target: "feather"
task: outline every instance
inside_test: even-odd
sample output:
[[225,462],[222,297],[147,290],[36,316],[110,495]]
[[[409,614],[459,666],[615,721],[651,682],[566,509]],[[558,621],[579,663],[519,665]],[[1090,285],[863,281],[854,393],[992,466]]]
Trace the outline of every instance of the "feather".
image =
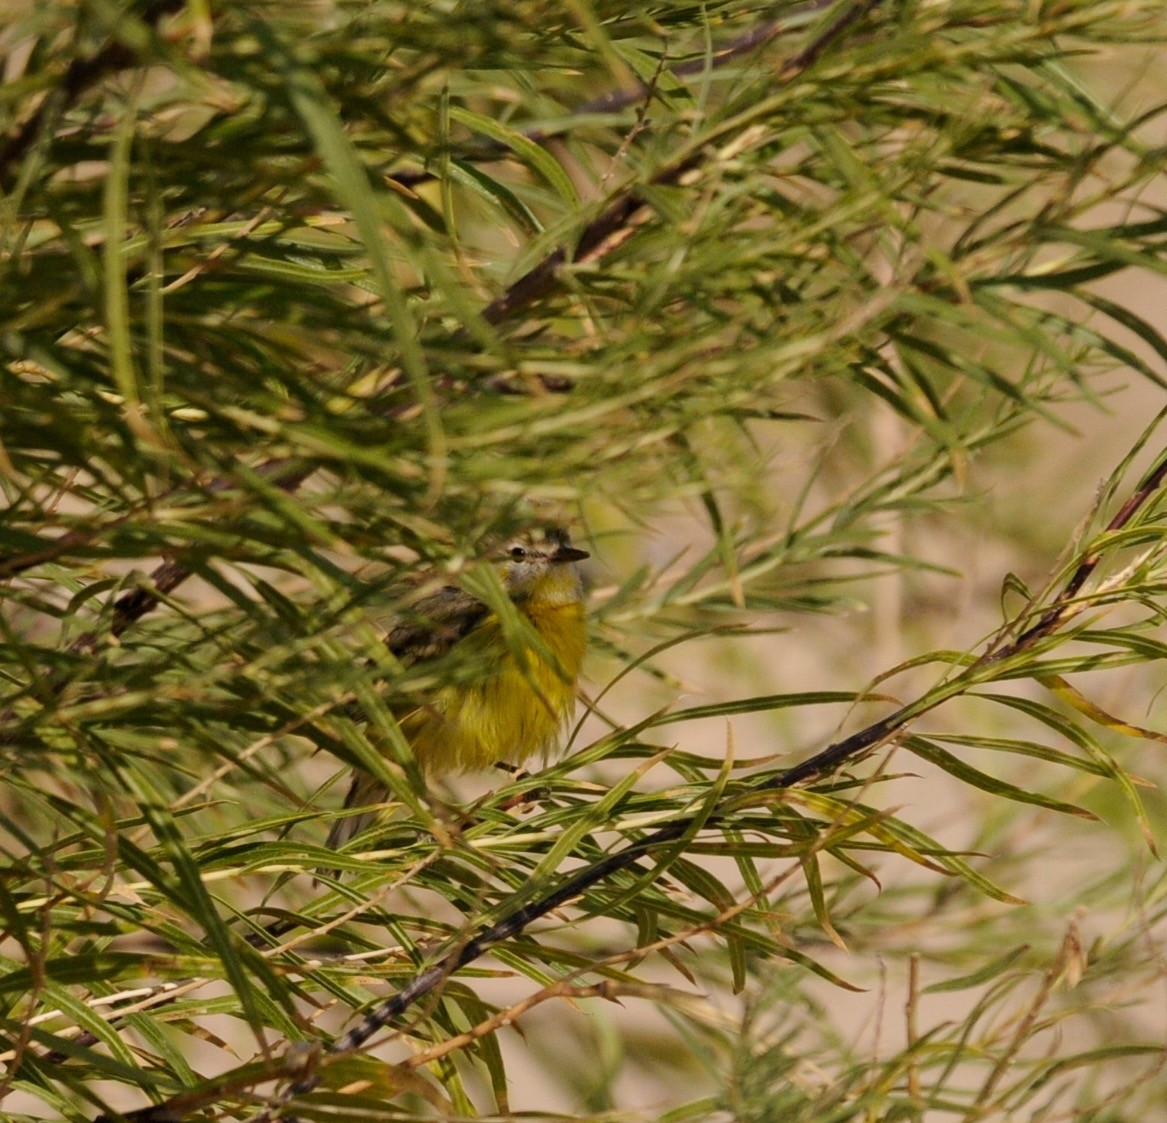
[[[587,555],[571,546],[565,531],[554,529],[543,537],[524,539],[508,548],[506,564],[499,565],[512,600],[534,629],[551,661],[529,646],[518,647],[507,640],[499,621],[481,601],[458,587],[446,586],[419,597],[385,637],[388,649],[407,666],[442,658],[458,645],[468,664],[485,672],[474,679],[440,686],[423,703],[394,712],[421,768],[430,775],[487,767],[504,761],[516,763],[550,750],[574,709],[575,687],[588,643],[582,585],[574,562]],[[354,777],[344,805],[347,810],[378,805],[390,797],[383,783],[360,771]],[[329,848],[341,848],[372,825],[376,811],[347,816],[334,824],[328,839]]]

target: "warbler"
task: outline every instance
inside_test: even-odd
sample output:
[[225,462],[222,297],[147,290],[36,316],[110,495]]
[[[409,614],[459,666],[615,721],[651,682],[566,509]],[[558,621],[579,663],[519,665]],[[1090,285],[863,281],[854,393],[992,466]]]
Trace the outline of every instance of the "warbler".
[[[391,630],[385,641],[391,652],[407,665],[444,656],[456,646],[481,673],[468,682],[449,682],[410,708],[394,714],[423,772],[431,777],[521,761],[550,750],[573,711],[576,685],[588,643],[582,579],[576,563],[590,556],[573,545],[566,530],[554,525],[529,532],[507,544],[492,558],[511,602],[533,627],[543,649],[508,642],[499,619],[483,602],[459,587],[447,586],[419,600],[408,617]],[[389,793],[380,781],[360,771],[354,777],[344,805],[347,810],[382,803]],[[336,821],[327,843],[335,850],[366,829],[376,816],[373,812]]]

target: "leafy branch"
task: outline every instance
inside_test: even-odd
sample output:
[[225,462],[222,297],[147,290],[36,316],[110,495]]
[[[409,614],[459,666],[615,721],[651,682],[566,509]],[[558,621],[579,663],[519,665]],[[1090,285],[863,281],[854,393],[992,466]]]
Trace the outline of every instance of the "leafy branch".
[[[607,1020],[619,995],[660,1007],[713,1087],[667,1085],[675,1119],[778,1114],[788,1123],[819,1123],[833,1111],[910,1118],[1054,1105],[1086,1114],[1111,1094],[1093,1079],[1108,1063],[1131,1105],[1151,1054],[1143,1028],[1121,1020],[1123,986],[1150,993],[1164,886],[1118,853],[1073,892],[1006,910],[1081,818],[1105,817],[1112,790],[1153,838],[1161,808],[1109,752],[1105,737],[1160,738],[1122,715],[1162,661],[1161,461],[1119,503],[1117,474],[1074,553],[1040,593],[1009,577],[1006,612],[971,582],[967,612],[952,605],[961,533],[1008,543],[1023,574],[1065,538],[1055,519],[1010,518],[1009,497],[1043,503],[1025,425],[1065,426],[1066,405],[1108,399],[1122,370],[1157,394],[1167,343],[1121,296],[1124,277],[1162,273],[1160,97],[1138,80],[1115,100],[1081,58],[1137,59],[1163,16],[1154,0],[906,5],[622,4],[419,5],[376,0],[322,7],[217,6],[196,51],[143,17],[44,4],[6,30],[10,138],[34,129],[5,171],[0,290],[0,714],[1,1100],[13,1119],[88,1116],[155,1100],[136,1119],[345,1110],[377,1117],[511,1109],[501,1031],[512,1017],[540,1027],[519,1049],[575,1033],[570,998]],[[472,801],[418,778],[393,716],[475,669],[393,665],[380,638],[413,582],[459,571],[487,535],[507,532],[548,501],[579,518],[607,583],[592,596],[594,696],[564,758]],[[861,1051],[803,982],[840,983],[837,947],[859,983],[877,947],[893,988],[911,952],[909,1048]],[[394,807],[356,847],[327,853],[319,841],[337,812],[338,761],[378,771]],[[871,653],[888,671],[862,691],[799,688],[838,678],[832,637],[930,651],[944,626],[990,631],[987,642],[910,659]],[[1130,932],[1071,961],[1047,923],[1082,906],[1130,915]],[[620,1110],[612,1067],[575,1078],[558,1052],[546,1074],[595,1112]],[[885,807],[940,779],[944,842]],[[646,984],[643,960],[744,1011],[740,1023],[712,1022],[700,1000]],[[968,1019],[928,1027],[932,983],[977,991]],[[887,744],[924,762],[921,778],[850,766]],[[1060,1018],[1087,1027],[1079,1054],[1032,1051]],[[1058,785],[979,769],[983,755],[1058,770]],[[1095,703],[1078,675],[1122,669],[1127,694]],[[800,728],[830,706],[851,707],[852,735]],[[475,980],[504,975],[533,984],[493,1006]],[[726,700],[675,708],[676,693],[709,679]],[[942,704],[945,718],[989,706],[993,721],[940,727]],[[831,1079],[816,1091],[804,1082],[803,1056]],[[791,743],[828,746],[784,768]],[[207,1080],[200,1048],[223,1053]]]
[[[733,824],[733,812],[798,785],[822,778],[903,734],[914,721],[950,700],[1005,674],[1016,674],[1008,662],[1057,635],[1068,624],[1099,603],[1120,595],[1121,586],[1083,591],[1109,551],[1154,500],[1161,498],[1167,473],[1167,456],[1165,452],[1088,546],[1049,605],[1030,602],[1003,629],[980,656],[939,687],[789,769],[750,782],[710,809],[674,820],[599,861],[591,863],[562,880],[558,886],[487,925],[423,971],[333,1042],[308,1050],[300,1043],[273,1061],[258,1067],[252,1064],[198,1092],[191,1092],[126,1116],[136,1123],[172,1123],[216,1101],[226,1092],[284,1077],[291,1083],[256,1119],[256,1123],[271,1123],[284,1108],[321,1085],[317,1066],[326,1058],[341,1058],[360,1051],[378,1032],[393,1025],[411,1007],[444,985],[451,977],[501,943],[515,938],[534,922],[580,897],[589,889],[651,855],[663,855],[650,877],[660,877],[684,850],[674,844],[693,840],[699,831]],[[571,988],[562,981],[508,1012],[488,1020],[482,1033],[508,1023],[509,1016]]]
[[[789,28],[785,20],[763,20],[706,55],[670,65],[667,69],[673,78],[700,77],[712,70],[726,66],[768,45]],[[581,104],[565,122],[557,124],[554,131],[537,128],[523,130],[521,136],[532,143],[545,144],[559,136],[569,127],[571,120],[627,109],[657,95],[652,84],[636,83],[625,88],[611,90]],[[393,169],[388,174],[397,184],[413,188],[435,178],[435,172],[430,169]],[[512,150],[499,141],[483,145],[472,154],[464,154],[463,159],[471,158],[483,162],[507,158]],[[811,0],[797,9],[796,16],[823,11],[831,6],[832,0]]]
[[[576,263],[598,263],[630,234],[639,213],[649,204],[635,187],[620,194],[577,234],[571,257]],[[545,297],[558,284],[560,270],[568,263],[568,251],[561,247],[554,250],[481,310],[481,321],[496,327]],[[116,639],[192,577],[192,571],[180,562],[169,560],[156,568],[142,586],[119,597],[113,605],[108,633]],[[883,0],[861,0],[848,6],[802,49],[782,62],[777,72],[778,80],[790,80],[812,65],[831,44]],[[111,44],[88,62],[73,61],[61,87],[65,107],[96,82],[111,72],[133,65],[136,56],[122,44]],[[716,52],[713,64],[724,64],[770,41],[777,34],[778,24],[764,22]],[[4,560],[0,575],[19,573],[81,543],[83,537],[69,534],[50,548],[25,558]],[[42,106],[7,143],[12,155],[0,154],[0,174],[9,161],[18,159],[39,129],[46,109]],[[674,184],[701,164],[704,157],[699,151],[675,161],[657,172],[650,183],[654,186]],[[281,488],[293,492],[310,472],[281,461],[257,467],[261,474],[273,477]],[[143,13],[143,22],[154,23],[181,7],[176,0],[160,0]],[[73,643],[73,653],[92,653],[100,639],[88,632]],[[221,479],[207,485],[211,493],[227,485]],[[701,70],[684,66],[676,68],[679,75]],[[566,388],[544,380],[544,385],[551,390]],[[615,102],[619,96],[606,95]]]

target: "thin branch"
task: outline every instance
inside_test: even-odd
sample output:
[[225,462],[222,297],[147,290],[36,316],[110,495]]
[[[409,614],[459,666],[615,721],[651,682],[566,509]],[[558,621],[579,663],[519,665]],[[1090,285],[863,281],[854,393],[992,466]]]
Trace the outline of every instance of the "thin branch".
[[[595,997],[615,1001],[622,997],[637,997],[661,1001],[666,995],[686,999],[692,997],[662,984],[636,984],[606,979],[594,984],[572,984],[568,978],[550,984],[516,1003],[503,1009],[464,1032],[437,1043],[408,1058],[399,1067],[403,1069],[415,1069],[438,1060],[512,1024],[535,1007],[551,999],[562,998],[573,1000]],[[253,1123],[262,1123],[263,1116],[259,1116]]]
[[[439,987],[449,977],[478,958],[495,945],[522,933],[532,922],[554,911],[647,855],[678,841],[697,825],[712,826],[725,819],[725,811],[716,811],[707,817],[687,816],[668,824],[619,851],[570,875],[558,888],[487,927],[419,975],[326,1049],[327,1055],[351,1053],[363,1047],[377,1032],[395,1022],[408,1008]],[[915,720],[961,691],[951,691],[928,704],[912,703],[774,777],[766,778],[746,788],[735,800],[782,790],[828,774],[867,751],[889,741]],[[978,671],[1019,653],[1048,636],[1084,607],[1083,602],[1074,603],[1084,584],[1100,563],[1100,555],[1094,550],[1081,561],[1038,623],[966,669],[967,689],[980,680]],[[1108,534],[1121,529],[1159,492],[1167,476],[1167,453],[1105,527]],[[311,1071],[292,1083],[253,1123],[269,1123],[284,1105],[316,1088],[321,1080]],[[168,1123],[169,1117],[146,1111],[128,1116],[136,1123]]]
[[[598,261],[609,254],[631,235],[646,202],[637,189],[630,189],[610,202],[603,212],[584,227],[577,240],[572,258],[577,261]],[[560,281],[560,271],[568,260],[567,250],[560,246],[484,307],[480,318],[494,327],[548,295]],[[155,608],[193,574],[191,570],[178,561],[168,561],[155,568],[144,586],[123,595],[114,604],[110,633],[116,638]],[[860,0],[841,14],[800,51],[786,59],[778,70],[779,79],[787,82],[803,72],[818,59],[827,48],[864,15],[878,7],[883,0]],[[703,161],[703,154],[695,153],[660,170],[650,181],[650,186],[673,185]],[[89,631],[76,639],[69,650],[76,655],[94,652],[102,639]],[[277,482],[279,487],[293,492],[307,475],[293,473]],[[731,44],[727,50],[745,51],[744,39],[739,48]],[[563,388],[544,382],[547,389]],[[0,715],[0,724],[12,715]],[[281,468],[290,462],[280,461]],[[169,4],[175,0],[158,0]],[[0,744],[6,734],[0,733]]]
[[[1081,561],[1060,595],[1042,615],[1037,622],[1019,636],[1012,645],[1015,652],[1028,647],[1061,624],[1074,599],[1097,567],[1101,559],[1100,552],[1094,551]],[[1167,459],[1163,460],[1145,479],[1107,525],[1105,533],[1111,533],[1125,527],[1137,512],[1162,486],[1167,477]],[[1004,658],[1004,654],[995,654],[992,659]]]
[[1043,976],[1037,992],[1017,1024],[1014,1032],[979,1091],[965,1119],[971,1121],[983,1118],[992,1108],[988,1101],[1007,1072],[1013,1059],[1030,1036],[1035,1022],[1048,1002],[1056,984],[1067,970],[1080,970],[1082,951],[1076,923],[1072,918],[1066,929],[1059,951]]
[[[580,261],[595,261],[611,252],[631,234],[639,214],[648,204],[641,194],[642,189],[632,188],[608,204],[604,211],[583,229],[576,242],[574,258]],[[547,256],[483,309],[482,317],[488,324],[497,325],[518,310],[528,307],[547,294],[558,281],[560,270],[567,261],[567,251],[561,246]],[[804,48],[784,61],[778,72],[779,81],[788,81],[802,73],[817,60],[828,47],[865,14],[879,6],[883,0],[861,0],[845,11]],[[649,182],[650,187],[675,185],[687,172],[702,164],[703,154],[695,153],[660,169]]]
[[[667,68],[669,73],[677,78],[696,77],[721,68],[769,44],[790,28],[786,21],[768,20],[757,24],[715,50],[708,56],[697,57]],[[601,114],[618,112],[652,97],[656,86],[637,83],[629,87],[609,91],[576,107],[552,130],[534,128],[520,132],[524,138],[538,144],[545,144],[561,136],[573,120]],[[500,142],[486,142],[462,158],[483,163],[506,159],[513,153]],[[436,178],[436,173],[428,169],[401,169],[385,173],[396,183],[411,188]],[[813,14],[828,9],[835,0],[812,0],[791,15]]]
[[[314,1059],[322,1054],[333,1057],[354,1052],[423,997],[434,991],[451,975],[478,958],[491,947],[522,932],[528,925],[653,851],[679,839],[699,821],[686,816],[567,878],[559,888],[486,928],[413,979],[409,984],[325,1049],[287,1051],[275,1060],[274,1070],[258,1077],[253,1068],[244,1083],[229,1073],[201,1093],[192,1091],[120,1117],[135,1123],[177,1123],[191,1113],[203,1109],[230,1091],[275,1079],[293,1077],[287,1088],[255,1121],[261,1123],[274,1117],[285,1105],[320,1086]],[[636,188],[613,200],[580,234],[573,253],[576,260],[594,260],[605,256],[629,236],[646,201]],[[493,326],[542,298],[558,283],[561,269],[568,259],[566,249],[557,248],[482,310],[482,318]],[[791,80],[813,64],[842,34],[883,0],[856,0],[804,48],[784,61],[778,72],[780,80]],[[160,600],[145,591],[140,598],[130,593],[115,605],[115,625],[124,628],[153,608]],[[653,186],[677,183],[687,172],[701,164],[704,155],[695,153],[660,170],[649,183]],[[175,562],[161,568],[171,590],[187,576]],[[775,786],[784,787],[798,781],[778,778]],[[886,739],[893,730],[891,726],[872,743]],[[113,1123],[113,1117],[101,1116],[96,1123]],[[717,813],[705,820],[708,826],[717,821]]]

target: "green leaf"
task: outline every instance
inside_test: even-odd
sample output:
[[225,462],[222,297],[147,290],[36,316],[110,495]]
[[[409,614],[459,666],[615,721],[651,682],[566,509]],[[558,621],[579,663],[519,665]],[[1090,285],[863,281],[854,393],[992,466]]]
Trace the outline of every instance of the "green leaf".
[[909,751],[942,769],[961,781],[996,796],[1096,821],[1098,817],[1086,809],[1054,799],[1041,793],[1020,788],[981,772],[929,740],[917,735],[907,735],[898,739]]
[[502,144],[513,152],[521,161],[542,178],[556,191],[564,205],[570,208],[579,207],[580,200],[573,184],[556,159],[542,147],[516,131],[495,120],[452,103],[448,109],[451,119]]
[[940,981],[923,988],[921,994],[946,993],[962,991],[982,986],[1004,974],[1023,956],[1030,950],[1024,945],[1013,949],[972,972],[966,975]]

